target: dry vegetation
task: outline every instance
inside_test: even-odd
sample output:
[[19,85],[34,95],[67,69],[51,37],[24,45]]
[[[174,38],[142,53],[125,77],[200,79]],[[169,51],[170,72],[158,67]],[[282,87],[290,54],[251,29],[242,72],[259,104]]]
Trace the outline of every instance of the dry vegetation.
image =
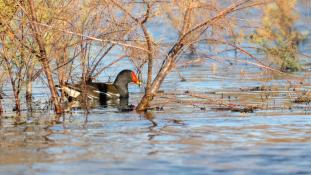
[[[0,0],[0,60],[1,64],[0,73],[0,90],[4,83],[10,83],[15,96],[16,111],[20,113],[21,94],[25,94],[29,109],[31,109],[32,97],[32,82],[37,81],[39,77],[43,77],[50,91],[51,100],[56,113],[63,113],[63,107],[54,84],[64,84],[78,79],[84,84],[90,79],[94,79],[108,67],[101,67],[101,62],[109,62],[110,66],[123,59],[130,59],[139,72],[142,69],[147,69],[146,79],[145,93],[137,107],[137,110],[144,110],[148,108],[149,104],[157,93],[165,77],[180,64],[179,59],[183,53],[199,54],[197,53],[210,54],[198,49],[198,45],[214,46],[223,45],[237,50],[251,58],[260,66],[272,69],[257,60],[249,53],[240,47],[236,39],[240,33],[235,31],[241,27],[238,19],[244,16],[252,10],[261,10],[275,1],[257,0],[177,0],[89,0],[85,1],[73,0],[57,0],[53,1],[39,0]],[[162,28],[170,34],[159,37],[153,31],[154,27]],[[107,57],[111,52],[116,50],[120,53],[120,57],[112,61]],[[277,5],[281,4],[285,1],[278,1]],[[257,39],[266,36],[257,35]],[[172,36],[173,40],[166,40]],[[268,30],[265,28],[257,31]],[[265,10],[265,16],[269,13]]]

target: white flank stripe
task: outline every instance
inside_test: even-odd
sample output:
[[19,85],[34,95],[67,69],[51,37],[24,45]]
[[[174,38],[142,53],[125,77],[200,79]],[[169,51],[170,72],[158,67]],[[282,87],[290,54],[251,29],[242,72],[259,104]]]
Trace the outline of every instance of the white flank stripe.
[[119,94],[111,93],[107,92],[107,94],[111,96],[112,98],[112,96],[119,97],[120,95]]
[[63,87],[64,92],[69,96],[74,98],[78,97],[81,93],[78,91],[71,89],[67,87]]

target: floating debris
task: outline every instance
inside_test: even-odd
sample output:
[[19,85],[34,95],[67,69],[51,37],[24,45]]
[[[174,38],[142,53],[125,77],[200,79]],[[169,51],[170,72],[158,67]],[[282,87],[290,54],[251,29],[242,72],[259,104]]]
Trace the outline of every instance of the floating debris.
[[272,88],[271,87],[263,86],[255,86],[257,87],[247,88],[240,88],[240,91],[244,92],[247,91],[272,91]]
[[254,111],[255,110],[259,108],[256,106],[240,106],[236,107],[223,107],[211,108],[218,111],[230,111],[234,112],[247,113],[253,113]]
[[303,95],[305,96],[300,96],[295,99],[294,102],[295,103],[310,103],[311,101],[311,96],[309,95]]

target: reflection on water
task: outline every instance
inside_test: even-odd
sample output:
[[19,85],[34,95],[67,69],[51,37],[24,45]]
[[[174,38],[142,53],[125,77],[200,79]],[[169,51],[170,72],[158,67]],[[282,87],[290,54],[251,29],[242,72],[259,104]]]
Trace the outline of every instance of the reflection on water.
[[230,112],[203,112],[194,110],[189,113],[150,112],[138,114],[134,112],[126,113],[115,112],[112,108],[107,107],[106,111],[95,109],[87,116],[82,112],[77,111],[70,115],[63,116],[61,124],[50,124],[46,122],[27,122],[22,125],[14,125],[14,118],[1,118],[0,153],[0,174],[104,174],[145,174],[151,171],[155,174],[173,174],[177,173],[188,174],[199,174],[203,172],[211,174],[236,173],[255,174],[270,173],[291,174],[295,173],[310,174],[311,160],[311,134],[310,130],[311,122],[309,116],[254,116],[254,114],[232,116]]
[[75,100],[71,100],[65,104],[65,111],[69,112],[75,109],[79,109],[79,110],[83,109],[86,110],[94,108],[102,108],[113,107],[119,110],[119,112],[126,112],[133,111],[135,108],[135,106],[131,104],[129,104],[129,98],[121,98],[119,99],[114,99],[104,100],[100,100],[100,101],[95,99],[86,101]]

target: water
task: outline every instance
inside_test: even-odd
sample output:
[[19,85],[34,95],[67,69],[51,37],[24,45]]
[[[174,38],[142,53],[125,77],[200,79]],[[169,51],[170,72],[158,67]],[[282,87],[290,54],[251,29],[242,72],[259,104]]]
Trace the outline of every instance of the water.
[[[217,112],[211,111],[207,112],[193,111],[195,113],[177,113],[155,112],[147,114],[105,112],[96,111],[87,116],[82,113],[74,113],[71,117],[67,116],[62,124],[51,125],[30,123],[14,127],[8,123],[12,118],[5,119],[6,125],[1,127],[1,135],[0,174],[146,174],[152,172],[152,174],[292,174],[310,174],[311,160],[311,133],[309,129],[311,125],[310,116],[298,115],[261,116],[254,114],[249,115],[237,114],[232,115],[231,112]],[[157,126],[151,122],[151,117]]]
[[[9,115],[1,118],[0,131],[0,174],[12,175],[33,174],[43,175],[74,174],[78,175],[87,174],[190,174],[311,174],[311,131],[310,105],[306,103],[298,104],[291,103],[290,97],[295,98],[304,90],[309,90],[309,76],[304,80],[305,84],[299,86],[299,81],[292,81],[292,86],[296,87],[297,91],[289,90],[283,76],[273,79],[267,75],[253,71],[241,74],[240,69],[235,69],[240,65],[235,65],[231,67],[219,67],[221,71],[212,72],[209,62],[194,68],[179,69],[180,74],[188,81],[180,82],[177,72],[173,72],[165,81],[162,90],[171,95],[159,97],[155,100],[154,105],[164,107],[163,111],[155,110],[147,113],[121,112],[115,107],[97,107],[92,109],[87,116],[83,110],[74,110],[69,114],[62,116],[59,123],[51,122],[54,116],[43,113],[36,113],[31,116],[24,115],[20,118],[16,118]],[[220,110],[218,105],[214,103],[209,103],[209,99],[200,99],[190,96],[185,91],[200,93],[212,99],[222,100],[231,104],[255,104],[265,108],[258,109],[251,113],[233,112],[229,110]],[[134,86],[130,86],[131,95],[130,104],[137,104],[143,90]],[[251,88],[264,84],[276,92],[262,91],[245,91],[240,88]],[[261,96],[268,94],[269,98],[262,100]],[[308,71],[299,74],[309,75]]]

